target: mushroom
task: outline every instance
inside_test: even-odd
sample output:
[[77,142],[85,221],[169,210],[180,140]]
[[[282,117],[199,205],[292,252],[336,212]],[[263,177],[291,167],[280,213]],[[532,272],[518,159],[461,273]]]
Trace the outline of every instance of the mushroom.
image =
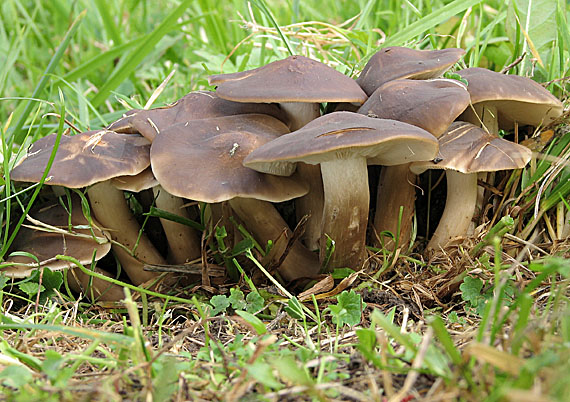
[[[249,114],[198,120],[172,126],[156,137],[151,147],[151,161],[153,172],[163,188],[173,195],[210,203],[216,203],[228,200],[233,210],[245,223],[257,240],[264,243],[280,236],[284,229],[288,235],[292,235],[286,224],[270,202],[282,202],[302,195],[307,192],[307,186],[297,178],[281,177],[262,174],[242,166],[243,158],[252,150],[289,130],[281,121],[266,115]],[[279,273],[287,280],[308,276],[318,272],[319,268],[317,257],[297,242],[292,247],[279,269]]]
[[286,120],[285,114],[275,105],[254,103],[232,102],[218,97],[216,93],[209,91],[197,91],[190,93],[168,106],[144,110],[130,110],[120,119],[110,124],[107,129],[120,133],[139,133],[151,142],[158,133],[169,126],[179,123],[185,123],[191,120],[218,117],[241,114],[266,114],[284,121]]
[[[113,301],[121,300],[124,295],[121,287],[97,278],[92,278],[78,268],[66,261],[56,259],[56,255],[64,255],[74,257],[83,265],[91,265],[94,256],[96,261],[100,260],[110,251],[111,245],[106,236],[99,228],[98,222],[92,220],[92,226],[83,214],[78,197],[73,197],[70,210],[66,210],[60,203],[54,202],[32,210],[28,219],[34,226],[25,225],[21,227],[8,253],[19,252],[8,257],[0,271],[9,277],[18,278],[28,277],[35,269],[47,267],[54,271],[58,270],[69,269],[68,282],[73,291],[84,292],[88,297],[91,293],[87,287],[90,283],[94,294],[98,300]],[[102,269],[95,267],[96,271],[110,277],[113,275]],[[33,255],[37,260],[28,256]]]
[[437,152],[437,139],[427,132],[408,124],[386,119],[376,119],[349,112],[335,112],[316,119],[297,131],[282,136],[254,150],[244,160],[244,165],[258,171],[280,175],[289,175],[294,171],[296,162],[320,164],[324,187],[324,201],[320,255],[323,261],[326,250],[326,242],[323,237],[328,235],[336,242],[335,251],[329,263],[328,269],[347,266],[355,269],[360,266],[365,256],[365,239],[369,207],[369,199],[367,163],[388,165],[401,164],[413,161],[433,159]]
[[[464,84],[459,81],[447,79],[420,80],[398,79],[386,83],[377,89],[362,106],[358,112],[371,117],[398,120],[421,128],[429,132],[436,137],[441,136],[455,119],[468,107],[470,100],[469,94]],[[374,228],[378,234],[387,231],[398,235],[399,245],[406,244],[410,239],[414,211],[416,175],[410,172],[408,164],[383,167],[379,181],[374,222]],[[394,243],[390,240],[383,245],[389,249],[394,248]],[[404,207],[401,222],[399,219],[400,207]]]
[[[141,229],[129,209],[122,192],[113,186],[108,180],[116,176],[139,174],[150,165],[149,150],[150,142],[139,135],[131,134],[119,134],[106,130],[87,132],[73,136],[63,135],[46,183],[71,188],[81,188],[91,186],[87,191],[91,204],[91,209],[94,215],[105,228],[109,230],[111,237],[116,243],[112,246],[123,267],[134,284],[138,285],[155,277],[155,273],[144,271],[142,261],[153,264],[165,264],[164,260],[145,235],[140,233]],[[29,148],[27,157],[11,171],[12,181],[39,182],[46,167],[54,146],[56,134],[52,134],[37,141]],[[131,254],[133,247],[138,243],[134,258]]]
[[482,129],[470,123],[462,122],[454,122],[443,136],[439,138],[439,154],[436,162],[416,162],[411,165],[411,171],[418,175],[428,169],[445,169],[447,181],[447,197],[444,211],[437,228],[427,247],[431,250],[441,248],[455,238],[465,236],[475,211],[477,195],[477,173],[520,168],[524,167],[530,159],[532,152],[524,146],[510,142],[488,133]]
[[385,83],[399,78],[420,79],[426,79],[435,78],[441,75],[460,59],[465,54],[465,50],[457,48],[451,48],[439,50],[416,50],[398,46],[382,48],[370,58],[356,81],[368,96]]
[[[536,82],[528,78],[514,75],[506,75],[481,68],[468,68],[457,72],[468,84],[467,88],[470,94],[473,107],[467,108],[458,120],[469,122],[478,126],[482,126],[492,134],[498,135],[500,129],[510,130],[515,124],[536,126],[548,124],[561,115],[563,111],[563,104],[546,89]],[[484,194],[483,188],[478,189],[477,211],[482,210]],[[479,180],[487,181],[487,173],[479,173]]]
[[[229,74],[214,75],[209,77],[209,83],[217,86],[216,94],[223,99],[240,102],[278,103],[286,114],[290,130],[297,130],[309,122],[320,116],[320,102],[344,102],[361,104],[367,99],[366,95],[354,80],[320,62],[299,55],[295,55],[252,70]],[[317,248],[320,235],[320,225],[323,200],[322,182],[318,168],[300,164],[298,167],[301,177],[308,182],[310,190],[307,195],[296,200],[296,209],[298,220],[305,215],[312,216],[307,223],[304,238],[306,245],[311,249]]]
[[467,108],[459,119],[477,125],[483,124],[492,134],[497,134],[500,126],[505,129],[513,128],[513,122],[535,126],[548,124],[563,113],[563,104],[547,90],[536,82],[528,78],[515,75],[506,75],[481,68],[469,68],[456,72],[469,83],[467,88],[471,97],[471,102],[475,108]]

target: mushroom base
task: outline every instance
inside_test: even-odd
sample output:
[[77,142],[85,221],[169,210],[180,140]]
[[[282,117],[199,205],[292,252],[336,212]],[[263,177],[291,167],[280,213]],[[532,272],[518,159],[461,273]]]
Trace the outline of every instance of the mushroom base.
[[354,269],[359,269],[366,255],[365,245],[369,206],[369,197],[367,166],[365,158],[354,158],[320,163],[325,197],[325,204],[323,209],[322,234],[320,248],[320,258],[322,263],[326,254],[327,235],[335,242],[335,250],[328,263],[326,269],[331,272],[334,268],[347,267]]

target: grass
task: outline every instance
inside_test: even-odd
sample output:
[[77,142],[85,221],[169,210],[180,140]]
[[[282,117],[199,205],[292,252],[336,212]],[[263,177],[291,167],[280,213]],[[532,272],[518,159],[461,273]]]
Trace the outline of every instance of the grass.
[[[7,400],[150,400],[412,400],[564,400],[570,389],[569,249],[570,137],[566,116],[558,124],[540,131],[532,144],[537,155],[525,170],[497,176],[493,189],[501,195],[489,200],[497,214],[486,219],[474,238],[431,260],[417,254],[401,255],[382,250],[372,256],[369,269],[357,272],[339,271],[295,297],[252,277],[238,284],[212,284],[213,294],[203,289],[182,288],[175,294],[140,292],[132,286],[122,304],[89,303],[71,297],[57,272],[15,281],[0,276],[0,394]],[[468,50],[462,64],[531,75],[562,99],[567,99],[570,37],[567,21],[570,9],[563,0],[471,1],[328,1],[326,7],[305,1],[160,1],[69,1],[37,2],[6,0],[0,6],[0,126],[2,137],[1,227],[2,257],[28,209],[41,194],[41,185],[25,190],[9,181],[9,170],[34,139],[75,126],[82,130],[100,128],[120,116],[126,108],[144,106],[156,95],[153,106],[169,103],[192,90],[207,88],[207,74],[251,69],[296,52],[312,56],[354,77],[378,46],[403,45],[421,49],[460,46]],[[265,247],[244,242],[237,256],[224,248],[224,233],[219,232],[209,255],[222,263],[234,259],[247,274]],[[425,235],[425,222],[418,222],[418,239]],[[541,141],[549,129],[553,130],[551,141]]]

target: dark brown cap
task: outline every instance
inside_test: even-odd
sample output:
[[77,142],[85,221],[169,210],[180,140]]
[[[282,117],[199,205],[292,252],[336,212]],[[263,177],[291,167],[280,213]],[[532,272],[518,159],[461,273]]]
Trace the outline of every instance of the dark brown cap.
[[260,173],[242,166],[243,158],[256,148],[288,132],[288,128],[280,121],[267,115],[249,114],[190,121],[184,124],[178,124],[167,129],[155,138],[151,148],[151,161],[154,174],[164,189],[173,195],[210,203],[219,202],[237,197],[252,198],[275,202],[285,201],[306,194],[308,190],[307,186],[295,178],[284,178]]
[[357,113],[377,118],[398,120],[424,129],[437,137],[441,136],[455,119],[468,107],[470,100],[469,94],[465,85],[459,81],[447,79],[419,80],[399,79],[386,83],[376,90],[362,106]]
[[385,83],[389,81],[401,78],[418,79],[428,79],[437,77],[441,75],[460,59],[465,53],[464,49],[453,48],[438,50],[418,50],[395,46],[381,49],[371,57],[356,81],[363,89],[367,95],[371,95],[375,90]]
[[[141,136],[134,134],[119,134],[106,130],[87,132],[73,136],[63,135],[48,177],[46,184],[53,185],[59,185],[70,188],[81,188],[121,175],[135,175],[141,172],[150,165],[149,151],[150,147],[150,142]],[[39,182],[47,165],[55,143],[56,134],[51,134],[33,143],[28,150],[27,156],[12,170],[10,175],[12,180],[24,182]]]
[[352,112],[334,112],[316,119],[297,131],[284,135],[269,143],[258,148],[246,157],[244,165],[259,171],[280,175],[287,175],[294,171],[296,162],[303,162],[311,164],[317,164],[326,161],[363,157],[367,158],[370,164],[392,165],[408,163],[413,161],[434,159],[438,146],[436,138],[426,131],[412,125],[393,120],[372,118]]
[[302,56],[296,55],[288,58],[270,63],[262,67],[251,70],[236,73],[215,75],[209,77],[209,84],[218,86],[216,93],[222,98],[234,101],[245,102],[265,102],[269,103],[292,102],[314,103],[329,102],[351,102],[361,104],[367,99],[366,95],[353,79],[320,62]]
[[445,134],[439,138],[439,153],[436,161],[422,162],[414,162],[410,168],[414,173],[419,174],[428,169],[438,169],[453,170],[464,173],[488,172],[522,168],[527,164],[532,155],[532,151],[521,145],[503,139],[487,132],[481,128],[469,123],[457,121],[453,123]]
[[[563,111],[563,104],[546,89],[536,82],[528,78],[515,75],[505,75],[482,68],[469,68],[456,72],[468,82],[468,90],[473,104],[490,104],[496,107],[499,114],[499,126],[507,129],[511,127],[514,120],[520,124],[526,124],[534,126],[545,125],[561,115]],[[467,121],[478,123],[471,115]],[[465,114],[472,114],[472,109],[467,109]]]

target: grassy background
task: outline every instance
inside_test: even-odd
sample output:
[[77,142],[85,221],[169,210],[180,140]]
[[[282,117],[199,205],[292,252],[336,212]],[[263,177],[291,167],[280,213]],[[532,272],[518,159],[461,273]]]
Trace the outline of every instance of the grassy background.
[[[432,264],[387,255],[379,264],[400,267],[403,276],[380,284],[377,277],[361,276],[359,289],[384,293],[367,299],[368,306],[361,317],[361,295],[348,292],[301,307],[296,298],[277,300],[265,293],[264,323],[247,315],[250,304],[236,292],[228,311],[239,311],[240,316],[220,314],[225,301],[201,298],[187,305],[166,300],[126,302],[126,308],[102,309],[70,301],[38,306],[32,296],[26,309],[3,279],[1,296],[0,390],[10,399],[28,400],[151,398],[214,399],[237,397],[280,399],[301,394],[320,401],[329,398],[368,400],[380,392],[396,400],[417,395],[474,400],[563,399],[569,393],[570,321],[567,304],[570,267],[567,259],[546,259],[539,253],[519,266],[502,252],[507,243],[492,236],[483,241],[483,252],[472,256],[467,250],[448,260]],[[472,1],[409,0],[332,1],[230,1],[66,0],[46,1],[4,0],[0,5],[0,124],[3,150],[2,171],[6,173],[32,140],[57,130],[64,110],[66,121],[82,130],[101,128],[121,115],[126,108],[166,104],[190,91],[208,87],[205,77],[210,73],[238,71],[259,66],[294,53],[309,55],[354,76],[378,46],[403,45],[422,49],[460,46],[468,50],[463,66],[482,66],[498,71],[520,60],[509,72],[534,77],[563,99],[567,97],[565,77],[570,74],[568,17],[570,6],[562,0]],[[567,214],[570,172],[551,160],[527,168],[515,194],[528,187],[515,205],[527,208],[519,230],[503,222],[515,235],[528,238],[535,224],[547,222],[531,217],[535,201],[546,219]],[[424,303],[423,295],[433,291],[428,281],[455,281],[444,272],[458,273],[453,267],[463,270],[450,304]],[[20,208],[11,196],[14,189],[9,181],[3,182],[1,212],[3,253],[13,225],[9,207]],[[568,159],[569,131],[562,125],[556,129],[555,140],[545,151],[550,157]],[[547,252],[561,256],[568,255],[568,240],[554,238]],[[415,304],[422,305],[427,320],[413,314]],[[264,334],[269,327],[278,337]],[[23,204],[29,199],[28,193],[20,197]],[[538,201],[538,187],[545,184]]]

